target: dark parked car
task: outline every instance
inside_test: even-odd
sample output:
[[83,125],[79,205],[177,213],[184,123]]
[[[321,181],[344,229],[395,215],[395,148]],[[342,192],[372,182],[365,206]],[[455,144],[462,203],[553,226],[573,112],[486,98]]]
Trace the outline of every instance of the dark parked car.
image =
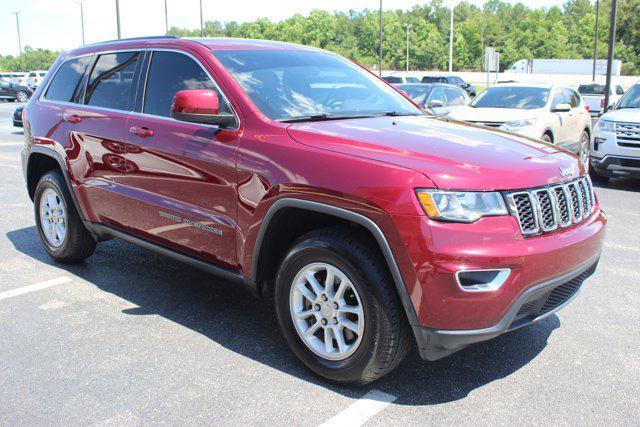
[[476,89],[474,85],[465,82],[462,78],[455,76],[424,76],[421,81],[421,83],[446,83],[454,85],[463,88],[467,92],[469,96],[474,97],[476,96]]
[[470,99],[465,90],[454,85],[439,83],[428,84],[419,83],[415,84],[408,84],[394,85],[398,90],[402,91],[417,104],[431,114],[436,115],[444,115],[450,112],[457,107],[468,104]]
[[30,98],[33,93],[29,87],[16,84],[8,82],[5,80],[0,80],[0,99],[6,99],[12,102],[16,100],[20,102],[26,102]]
[[21,106],[15,109],[12,117],[13,121],[13,126],[18,127],[23,127],[22,117],[22,113],[25,106]]

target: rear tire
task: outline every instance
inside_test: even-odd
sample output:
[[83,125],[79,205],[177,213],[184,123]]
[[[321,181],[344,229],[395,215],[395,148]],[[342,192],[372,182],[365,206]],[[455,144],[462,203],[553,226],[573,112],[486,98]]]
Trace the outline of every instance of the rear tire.
[[[363,385],[384,376],[400,364],[406,355],[411,343],[410,329],[395,289],[388,272],[383,258],[371,249],[371,245],[354,233],[342,228],[330,228],[313,232],[302,237],[290,250],[280,265],[275,286],[275,306],[280,327],[286,340],[298,358],[316,374],[333,383],[344,385]],[[314,289],[309,274],[316,280]],[[340,292],[343,284],[346,291]]]
[[77,263],[89,257],[95,249],[96,241],[85,227],[76,209],[64,179],[59,171],[53,170],[46,173],[39,181],[36,187],[34,198],[34,205],[36,224],[43,246],[49,255],[55,260],[62,263]]
[[553,144],[553,142],[549,134],[547,133],[546,133],[542,136],[541,140],[547,143],[552,144]]
[[590,137],[588,131],[584,130],[581,135],[580,141],[580,145],[578,155],[581,162],[585,168],[589,169],[589,159],[590,141]]

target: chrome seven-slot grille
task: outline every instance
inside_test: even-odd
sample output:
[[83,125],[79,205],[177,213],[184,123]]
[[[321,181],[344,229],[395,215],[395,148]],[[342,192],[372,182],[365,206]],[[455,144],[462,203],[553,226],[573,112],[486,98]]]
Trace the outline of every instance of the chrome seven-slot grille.
[[586,176],[560,185],[536,188],[508,193],[507,198],[511,212],[518,220],[522,234],[528,236],[551,232],[561,228],[566,228],[584,221],[595,210],[595,198],[590,177]]

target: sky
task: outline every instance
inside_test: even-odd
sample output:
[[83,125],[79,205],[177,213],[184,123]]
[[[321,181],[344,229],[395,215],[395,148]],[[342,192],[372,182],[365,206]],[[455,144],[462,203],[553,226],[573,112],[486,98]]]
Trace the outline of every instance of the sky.
[[[82,44],[82,38],[79,0],[0,0],[0,55],[17,55],[19,50],[15,15],[11,12],[19,12],[20,30],[22,46],[55,50],[64,50],[74,48]],[[204,20],[249,22],[264,16],[275,22],[284,19],[296,13],[307,15],[312,9],[321,9],[329,11],[341,11],[369,9],[376,9],[380,6],[378,0],[323,0],[319,2],[307,0],[237,0],[225,3],[220,0],[202,0]],[[121,31],[122,38],[165,34],[164,0],[120,0]],[[117,38],[116,25],[115,0],[82,0],[84,13],[86,44]],[[169,27],[199,28],[199,0],[167,0]],[[420,0],[383,0],[383,9],[410,9],[413,5],[427,3]],[[526,5],[533,7],[562,6],[563,0],[520,0]],[[484,0],[470,0],[469,2],[478,5],[484,4]],[[513,4],[517,0],[506,0]]]

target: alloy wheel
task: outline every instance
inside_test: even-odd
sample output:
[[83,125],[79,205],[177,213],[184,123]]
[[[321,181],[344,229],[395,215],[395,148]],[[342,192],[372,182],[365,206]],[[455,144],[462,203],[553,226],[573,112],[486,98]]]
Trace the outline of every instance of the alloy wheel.
[[25,102],[28,100],[28,96],[25,92],[21,91],[17,93],[17,98],[19,102]]
[[362,340],[364,329],[364,311],[360,297],[355,287],[348,277],[339,269],[327,263],[312,263],[301,269],[296,276],[291,287],[289,300],[292,319],[296,330],[303,343],[317,355],[329,360],[344,360],[350,356],[356,351]]
[[39,207],[39,218],[43,234],[49,244],[54,247],[60,247],[65,240],[67,228],[67,217],[65,208],[60,195],[53,188],[46,188],[41,195]]
[[580,150],[579,157],[581,162],[584,166],[588,168],[589,153],[590,143],[588,134],[585,132],[582,133],[580,144]]

